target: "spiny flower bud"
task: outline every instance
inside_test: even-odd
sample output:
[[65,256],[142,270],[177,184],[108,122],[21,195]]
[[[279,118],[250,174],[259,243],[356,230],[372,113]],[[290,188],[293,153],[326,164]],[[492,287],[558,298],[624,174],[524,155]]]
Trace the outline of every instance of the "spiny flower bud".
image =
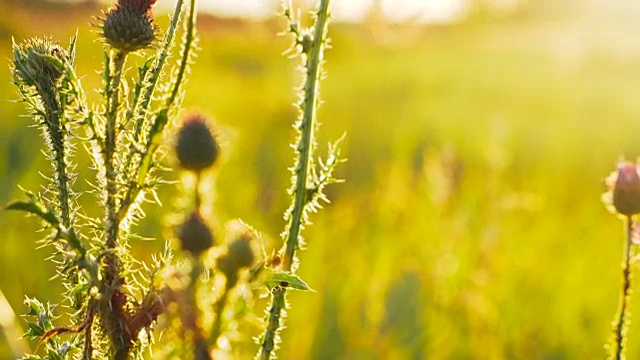
[[219,156],[220,150],[219,144],[213,135],[209,127],[205,118],[199,115],[191,115],[185,119],[184,123],[178,133],[175,151],[181,167],[189,171],[199,172],[212,166]]
[[193,212],[185,222],[181,226],[178,232],[178,237],[184,250],[190,252],[193,256],[198,256],[203,252],[213,246],[214,238],[211,231],[198,212]]
[[124,52],[130,52],[150,47],[156,38],[157,26],[154,24],[151,9],[156,0],[118,0],[116,5],[108,10],[103,20],[102,31],[105,40],[111,47]]
[[253,236],[249,230],[242,224],[243,228],[235,236],[234,240],[229,244],[228,251],[229,260],[233,263],[236,269],[246,268],[253,264],[255,257],[253,250],[251,246],[251,241],[253,240]]
[[615,178],[615,182],[611,181],[613,183],[612,194],[612,204],[618,213],[625,215],[632,215],[640,213],[640,177],[637,167],[631,163],[627,162],[620,162],[617,169],[617,173],[612,174],[612,179]]
[[250,267],[254,263],[255,257],[251,243],[253,239],[253,234],[250,229],[243,223],[239,221],[235,221],[229,224],[232,240],[229,244],[227,254],[218,258],[217,264],[218,268],[225,276],[227,280],[227,286],[230,287],[234,286],[238,279],[238,273],[241,269]]
[[66,50],[49,39],[32,38],[19,45],[13,44],[14,58],[14,76],[28,86],[34,86],[39,85],[43,87],[49,87],[56,83],[62,76],[64,72],[64,64],[70,60]]

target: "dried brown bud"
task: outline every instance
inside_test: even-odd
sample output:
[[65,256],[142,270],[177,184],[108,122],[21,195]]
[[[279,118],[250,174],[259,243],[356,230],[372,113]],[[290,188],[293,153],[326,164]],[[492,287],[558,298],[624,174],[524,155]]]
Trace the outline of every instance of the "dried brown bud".
[[150,47],[155,40],[157,28],[153,21],[151,9],[156,0],[118,0],[116,5],[107,11],[102,27],[102,33],[107,43],[114,48],[126,52],[130,52]]
[[184,250],[189,252],[195,256],[199,256],[203,252],[213,246],[214,238],[210,229],[202,218],[198,212],[193,212],[185,222],[181,226],[178,232],[178,237]]
[[205,118],[199,115],[191,115],[185,119],[184,123],[180,129],[178,135],[175,151],[181,167],[187,170],[199,172],[212,166],[219,156],[220,148],[218,143],[212,133]]
[[621,162],[618,164],[617,175],[613,189],[613,196],[612,203],[617,212],[624,215],[631,215],[640,213],[640,176],[638,173],[638,168],[634,165],[628,162]]

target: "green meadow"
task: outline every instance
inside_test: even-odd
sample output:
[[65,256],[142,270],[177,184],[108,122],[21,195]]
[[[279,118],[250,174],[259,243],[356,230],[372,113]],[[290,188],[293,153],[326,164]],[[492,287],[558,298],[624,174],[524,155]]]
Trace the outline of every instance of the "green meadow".
[[[292,292],[280,359],[602,359],[618,302],[624,233],[622,223],[601,204],[604,180],[621,157],[633,160],[640,155],[640,45],[632,18],[616,21],[613,15],[600,17],[570,9],[517,15],[509,18],[485,18],[438,26],[395,26],[372,22],[356,25],[334,23],[329,27],[332,47],[326,54],[326,77],[321,85],[320,132],[317,140],[324,155],[327,143],[347,133],[343,151],[348,161],[339,168],[338,176],[346,181],[326,189],[331,203],[312,217],[313,225],[306,230],[307,249],[301,253],[300,275],[316,292]],[[226,221],[239,217],[264,234],[266,249],[279,248],[291,166],[295,92],[300,76],[295,70],[297,62],[282,55],[291,42],[275,34],[283,29],[279,21],[254,22],[202,16],[199,20],[200,49],[187,86],[184,112],[201,111],[215,119],[224,138],[224,163],[216,172],[215,207],[220,229]],[[86,90],[100,87],[101,46],[88,23],[99,12],[85,8],[4,6],[0,27],[0,120],[0,204],[22,196],[18,186],[38,191],[50,169],[41,153],[42,140],[19,99],[9,71],[12,35],[18,41],[34,35],[51,35],[65,46],[78,29],[80,39],[77,66]],[[24,296],[58,301],[61,290],[47,249],[39,249],[39,222],[20,213],[4,212],[0,214],[0,288],[17,314],[24,313]],[[165,225],[175,201],[175,187],[166,184],[161,192],[162,206],[148,204],[138,233],[153,240],[132,241],[132,252],[145,260],[173,237]],[[627,355],[632,359],[640,357],[640,321],[633,315]],[[261,331],[251,326],[237,358],[247,358],[258,349],[251,339]],[[8,338],[0,331],[0,358],[10,358]],[[98,203],[94,195],[85,192],[80,199],[85,204]],[[631,301],[631,313],[640,314],[640,297]],[[256,316],[262,316],[267,301],[256,301]],[[82,160],[77,172],[94,176]],[[87,189],[83,180],[77,180],[77,189]],[[164,29],[168,16],[160,16]],[[76,150],[87,161],[83,148]],[[175,164],[169,155],[166,166]]]

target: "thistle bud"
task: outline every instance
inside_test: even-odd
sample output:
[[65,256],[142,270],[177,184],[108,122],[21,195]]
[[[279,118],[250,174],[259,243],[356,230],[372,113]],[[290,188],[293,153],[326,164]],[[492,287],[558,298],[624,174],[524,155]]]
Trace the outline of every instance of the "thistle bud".
[[217,264],[218,268],[225,276],[227,280],[227,286],[231,287],[235,285],[238,279],[238,273],[241,269],[250,267],[255,262],[255,255],[251,243],[253,239],[253,235],[250,229],[243,223],[239,221],[235,221],[229,224],[232,240],[228,245],[227,254],[218,258]]
[[102,31],[104,38],[109,45],[115,49],[125,52],[131,52],[150,47],[156,38],[157,27],[154,23],[151,11],[152,6],[157,0],[118,0],[115,6],[108,10],[103,20]]
[[185,119],[184,123],[179,131],[176,144],[175,151],[181,167],[189,171],[199,172],[212,166],[219,156],[220,148],[205,119],[198,115],[193,115]]
[[14,54],[14,76],[28,86],[34,86],[39,85],[46,88],[50,87],[58,81],[62,76],[64,72],[64,64],[70,60],[66,50],[57,44],[48,39],[33,38],[19,45],[14,44],[13,48]]
[[185,222],[181,226],[178,232],[178,237],[181,243],[181,247],[186,251],[197,257],[203,252],[213,246],[214,238],[211,231],[198,212],[193,212]]
[[253,250],[251,246],[251,241],[253,238],[250,232],[246,231],[237,236],[229,245],[228,252],[229,259],[234,265],[236,269],[246,268],[252,265],[254,261],[255,257]]
[[615,182],[613,186],[613,196],[612,203],[617,212],[624,215],[632,215],[640,213],[640,177],[636,166],[628,162],[620,162],[618,166]]

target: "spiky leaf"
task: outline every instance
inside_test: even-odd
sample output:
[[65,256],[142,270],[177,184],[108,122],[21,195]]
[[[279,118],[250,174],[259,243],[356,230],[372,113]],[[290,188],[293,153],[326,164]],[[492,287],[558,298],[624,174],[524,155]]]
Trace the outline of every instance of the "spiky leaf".
[[37,216],[49,224],[53,226],[58,226],[59,222],[55,214],[51,210],[47,208],[41,203],[32,198],[28,201],[15,201],[9,204],[5,209],[8,210],[12,210],[23,211]]
[[266,286],[270,289],[272,289],[277,286],[299,290],[310,291],[314,291],[300,278],[297,275],[289,273],[275,272],[270,275],[265,282]]

